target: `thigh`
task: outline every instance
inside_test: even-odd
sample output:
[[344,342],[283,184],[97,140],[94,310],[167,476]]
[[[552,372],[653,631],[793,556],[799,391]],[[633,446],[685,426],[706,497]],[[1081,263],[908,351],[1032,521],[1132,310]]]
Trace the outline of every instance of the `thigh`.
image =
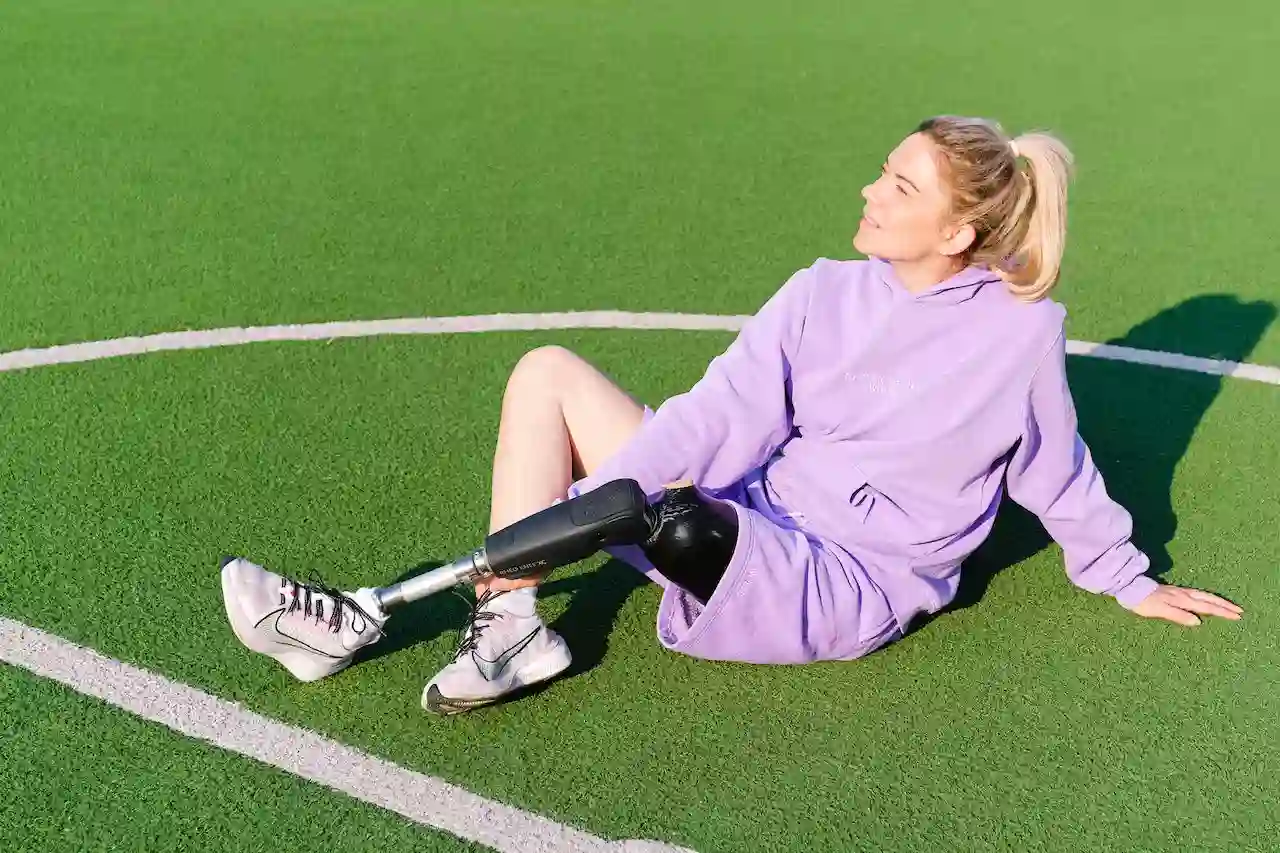
[[636,400],[605,374],[581,357],[564,349],[555,356],[561,361],[559,373],[562,411],[574,459],[575,478],[589,475],[625,445],[639,429],[646,418],[646,407]]

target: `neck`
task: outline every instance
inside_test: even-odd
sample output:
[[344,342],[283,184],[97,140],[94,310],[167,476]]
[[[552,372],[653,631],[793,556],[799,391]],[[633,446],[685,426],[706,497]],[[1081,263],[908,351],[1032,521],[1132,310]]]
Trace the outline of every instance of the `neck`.
[[892,261],[891,265],[896,276],[906,289],[912,293],[922,292],[951,277],[964,269],[964,264],[957,258],[939,255],[912,261]]

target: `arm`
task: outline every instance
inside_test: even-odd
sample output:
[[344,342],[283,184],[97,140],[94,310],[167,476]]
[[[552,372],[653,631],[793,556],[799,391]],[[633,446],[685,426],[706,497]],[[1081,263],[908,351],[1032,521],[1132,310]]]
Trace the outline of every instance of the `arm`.
[[667,400],[623,448],[589,476],[570,487],[570,498],[618,478],[635,478],[649,497],[657,498],[664,484],[687,479],[709,490],[729,485],[766,461],[791,432],[790,379],[793,360],[797,352],[812,291],[814,273],[810,267],[793,274],[756,315],[750,318],[729,348],[712,361],[705,374],[691,390]]
[[1188,626],[1199,624],[1198,612],[1239,620],[1242,610],[1227,600],[1202,591],[1161,584],[1146,574],[1150,560],[1131,543],[1132,519],[1128,512],[1109,497],[1101,476],[1077,428],[1076,412],[1067,382],[1065,363],[1065,335],[1060,334],[1037,370],[1028,395],[1025,425],[1020,444],[1008,468],[1009,496],[1035,514],[1064,552],[1067,574],[1074,584],[1089,591],[1113,596],[1124,607],[1142,616],[1161,618]]
[[1122,606],[1131,609],[1154,591],[1159,583],[1146,575],[1150,560],[1131,543],[1132,521],[1130,514],[1110,498],[1090,451],[1078,432],[1076,412],[1067,382],[1065,360],[1065,336],[1060,334],[1036,371],[1029,390],[1023,435],[1008,470],[1009,497],[1038,516],[1047,531],[1063,549],[1068,577],[1076,585],[1091,592],[1114,596]]

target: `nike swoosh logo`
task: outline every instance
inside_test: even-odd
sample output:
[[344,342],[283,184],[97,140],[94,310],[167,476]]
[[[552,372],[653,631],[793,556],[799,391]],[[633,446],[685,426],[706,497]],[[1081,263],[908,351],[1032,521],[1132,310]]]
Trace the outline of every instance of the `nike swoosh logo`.
[[542,629],[541,625],[504,652],[496,659],[491,661],[479,656],[477,652],[472,653],[473,660],[481,674],[488,681],[492,681],[499,677],[510,661],[528,646]]
[[268,613],[253,626],[256,630],[275,616],[275,622],[271,627],[279,636],[289,641],[288,644],[337,661],[346,655],[335,655],[316,648],[289,633],[282,628],[281,621],[288,611],[283,607]]

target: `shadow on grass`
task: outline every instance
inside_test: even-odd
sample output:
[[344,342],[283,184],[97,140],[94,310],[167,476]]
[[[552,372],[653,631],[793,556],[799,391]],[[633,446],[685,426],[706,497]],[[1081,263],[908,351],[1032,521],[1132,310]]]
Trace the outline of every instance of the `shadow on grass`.
[[[1134,543],[1151,558],[1151,574],[1160,577],[1172,567],[1167,547],[1177,531],[1177,516],[1171,502],[1171,491],[1178,464],[1188,450],[1199,425],[1220,392],[1225,377],[1090,358],[1069,359],[1069,381],[1078,411],[1080,433],[1089,445],[1110,494],[1134,516]],[[1266,302],[1244,302],[1231,295],[1208,295],[1192,298],[1151,318],[1109,344],[1152,350],[1177,350],[1185,354],[1232,361],[1245,361],[1276,316],[1277,306]],[[1052,544],[1036,517],[1006,498],[989,539],[965,563],[956,600],[943,613],[976,605],[997,573],[1030,558]],[[914,633],[939,615],[920,619],[910,628]]]
[[[644,575],[621,561],[611,558],[597,569],[562,579],[553,578],[542,585],[539,596],[545,597],[565,593],[570,595],[568,607],[549,627],[563,637],[573,653],[573,663],[562,677],[570,677],[589,671],[602,661],[607,651],[608,639],[618,615],[633,591],[650,582]],[[361,661],[372,660],[449,633],[457,633],[463,626],[474,600],[470,591],[460,589],[458,594],[448,591],[402,606],[387,624],[387,636],[360,656]],[[427,561],[395,578],[396,583],[443,565],[441,561]]]

